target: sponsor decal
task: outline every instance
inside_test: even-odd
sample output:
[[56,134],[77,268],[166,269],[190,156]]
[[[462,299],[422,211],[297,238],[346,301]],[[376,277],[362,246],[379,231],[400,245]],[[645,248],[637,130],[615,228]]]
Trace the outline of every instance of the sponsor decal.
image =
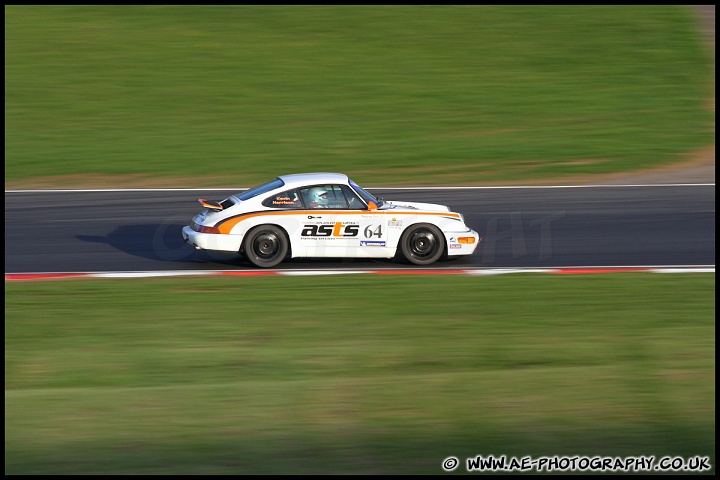
[[388,226],[391,227],[402,227],[402,221],[397,220],[396,218],[392,218],[389,222],[388,220]]
[[462,245],[460,244],[449,244],[449,248],[452,249],[458,249],[462,248]]
[[383,241],[371,240],[361,240],[360,242],[360,246],[368,246],[381,247],[385,247],[387,242]]
[[359,224],[336,222],[331,224],[324,224],[318,225],[308,224],[304,225],[301,234],[302,237],[322,238],[328,237],[332,238],[343,237],[357,237],[359,233]]

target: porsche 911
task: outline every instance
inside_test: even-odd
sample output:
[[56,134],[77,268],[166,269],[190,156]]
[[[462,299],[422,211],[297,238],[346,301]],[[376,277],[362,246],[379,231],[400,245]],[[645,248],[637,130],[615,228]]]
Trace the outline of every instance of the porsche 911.
[[414,265],[429,265],[442,258],[470,255],[475,251],[481,239],[477,232],[467,226],[462,214],[454,212],[447,206],[430,203],[387,201],[366,191],[343,173],[307,173],[280,176],[269,182],[230,196],[219,202],[197,198],[203,208],[182,231],[183,240],[197,249],[243,255],[253,265],[264,268],[274,267],[287,258],[370,258],[405,259]]

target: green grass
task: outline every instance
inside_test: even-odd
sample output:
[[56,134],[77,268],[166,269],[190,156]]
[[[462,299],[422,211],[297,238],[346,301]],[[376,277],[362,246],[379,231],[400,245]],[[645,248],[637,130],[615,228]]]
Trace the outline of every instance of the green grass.
[[280,174],[307,171],[343,171],[365,184],[384,185],[515,182],[632,170],[683,160],[687,153],[714,143],[714,108],[707,108],[714,96],[714,60],[703,46],[697,20],[685,6],[449,6],[275,6],[5,6],[5,184],[20,185],[41,177],[74,176],[79,184],[101,176],[133,186],[140,180],[166,186],[249,186]]
[[714,466],[715,434],[715,287],[714,274],[662,275],[633,273],[574,276],[520,274],[479,278],[462,276],[394,277],[373,276],[208,278],[5,283],[5,473],[25,474],[326,473],[442,473],[441,461],[452,454],[462,459],[479,455],[601,455],[710,456]]
[[[315,473],[440,473],[443,458],[483,455],[709,455],[714,465],[715,371],[714,276],[625,274],[596,276],[408,277],[334,277],[123,280],[5,283],[5,473],[38,474]],[[319,6],[12,6],[5,6],[5,173],[6,185],[114,183],[125,186],[251,186],[281,173],[342,170],[366,186],[517,182],[633,170],[675,162],[714,142],[714,59],[703,47],[698,25],[687,7]]]

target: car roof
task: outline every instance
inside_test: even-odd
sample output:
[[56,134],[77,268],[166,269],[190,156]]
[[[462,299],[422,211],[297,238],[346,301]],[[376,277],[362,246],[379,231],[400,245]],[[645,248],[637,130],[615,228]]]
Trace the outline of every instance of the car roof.
[[286,187],[295,188],[308,185],[331,184],[348,184],[349,180],[347,175],[339,173],[318,172],[316,173],[306,173],[283,175],[278,177],[285,183]]

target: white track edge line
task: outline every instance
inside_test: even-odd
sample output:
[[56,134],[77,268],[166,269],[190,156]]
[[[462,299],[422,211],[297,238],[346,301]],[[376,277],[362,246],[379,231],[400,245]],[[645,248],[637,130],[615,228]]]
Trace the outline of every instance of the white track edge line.
[[[415,187],[363,187],[368,190],[467,190],[500,189],[553,189],[576,188],[608,188],[631,187],[681,187],[704,186],[715,186],[715,183],[695,183],[681,184],[616,184],[568,185],[534,186],[530,185],[524,186],[441,186]],[[58,189],[36,190],[5,190],[5,193],[79,193],[102,192],[160,192],[183,191],[189,192],[196,191],[221,191],[246,190],[251,187],[230,187],[226,188],[158,188],[136,189]]]
[[[42,280],[44,276],[51,277],[55,274],[59,279],[83,277],[88,278],[149,278],[183,276],[217,275],[238,276],[266,276],[270,275],[299,276],[367,274],[402,275],[428,275],[428,270],[414,273],[410,270],[394,269],[378,269],[376,270],[329,271],[319,270],[287,270],[283,271],[271,270],[243,271],[185,271],[163,272],[95,272],[85,273],[81,272],[69,273],[56,272],[52,273],[42,273],[6,274],[6,280],[14,281],[13,277],[18,276],[37,277],[22,280]],[[435,270],[432,274],[461,274],[471,276],[486,276],[516,273],[541,273],[572,274],[573,268],[546,268],[528,269],[496,268],[494,269],[480,269]],[[575,269],[576,270],[598,270],[598,272],[582,272],[583,274],[622,273],[626,269],[630,274],[639,272],[668,274],[687,273],[715,273],[715,267],[697,267],[689,268],[677,267],[655,268],[618,268],[616,272],[606,272],[613,269],[609,267],[599,267],[601,268]],[[44,278],[49,280],[54,278]]]

